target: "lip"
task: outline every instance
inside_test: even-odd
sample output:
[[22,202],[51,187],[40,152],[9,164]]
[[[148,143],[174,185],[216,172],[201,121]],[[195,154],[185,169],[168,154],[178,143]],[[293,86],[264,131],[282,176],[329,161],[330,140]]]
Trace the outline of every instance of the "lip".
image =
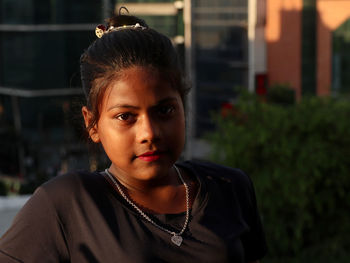
[[162,153],[158,151],[148,151],[150,152],[146,152],[138,156],[137,157],[141,160],[148,162],[156,161],[157,160],[161,157]]

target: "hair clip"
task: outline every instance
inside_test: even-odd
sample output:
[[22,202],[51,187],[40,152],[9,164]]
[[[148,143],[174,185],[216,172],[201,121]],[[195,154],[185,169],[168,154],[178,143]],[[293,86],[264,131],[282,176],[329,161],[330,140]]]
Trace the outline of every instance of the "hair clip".
[[95,33],[98,38],[101,38],[104,34],[125,29],[139,29],[143,30],[147,28],[143,26],[142,26],[138,23],[134,24],[136,25],[125,25],[116,27],[110,26],[106,31],[106,27],[103,25],[98,25],[95,30]]
[[106,31],[106,27],[103,25],[102,24],[98,25],[95,29],[95,33],[98,38],[101,38]]

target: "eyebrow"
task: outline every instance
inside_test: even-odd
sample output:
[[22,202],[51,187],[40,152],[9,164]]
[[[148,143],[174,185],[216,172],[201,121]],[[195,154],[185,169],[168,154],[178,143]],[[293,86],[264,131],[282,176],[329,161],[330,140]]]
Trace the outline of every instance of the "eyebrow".
[[[140,107],[132,105],[126,104],[117,104],[108,108],[107,111],[109,111],[116,108],[120,108],[135,109],[140,109]],[[153,107],[155,107],[159,105],[173,101],[177,101],[177,98],[175,97],[167,97],[157,102]]]

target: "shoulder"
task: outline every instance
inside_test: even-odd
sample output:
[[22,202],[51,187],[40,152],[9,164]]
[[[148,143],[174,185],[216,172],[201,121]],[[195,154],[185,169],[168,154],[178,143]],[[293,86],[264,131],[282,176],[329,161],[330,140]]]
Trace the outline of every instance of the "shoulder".
[[[71,224],[77,226],[77,221],[75,215],[80,212],[81,207],[87,204],[91,198],[85,194],[94,185],[98,185],[95,173],[92,173],[79,171],[56,177],[37,188],[31,197],[21,209],[14,219],[11,226],[0,240],[0,251],[19,259],[23,261],[40,262],[39,258],[45,255],[47,261],[53,262],[60,258],[69,258],[69,253],[66,245],[67,235],[67,227]],[[35,241],[32,240],[35,236]]]
[[92,173],[84,171],[76,171],[55,177],[46,182],[37,188],[32,195],[19,212],[16,217],[19,221],[28,222],[31,220],[36,221],[41,221],[58,220],[68,214],[73,212],[82,205],[87,205],[92,202],[91,199],[97,199],[94,197],[98,195],[100,196],[104,185],[102,176],[97,173]]
[[185,161],[185,162],[179,164],[188,169],[199,179],[204,190],[211,193],[211,196],[223,196],[226,200],[230,200],[230,202],[237,202],[241,208],[242,214],[249,214],[249,218],[251,215],[251,211],[254,211],[256,206],[256,199],[254,187],[252,181],[248,175],[239,169],[226,166],[206,161]]
[[234,185],[241,186],[245,185],[251,187],[251,180],[242,170],[206,161],[200,161],[194,160],[192,161],[186,161],[179,164],[186,167],[199,176],[203,178],[204,177],[211,180],[220,181],[233,184]]
[[[253,183],[249,176],[239,169],[228,167],[223,165],[200,161],[188,161],[178,164],[189,169],[204,183],[204,187],[210,194],[211,198],[214,198],[215,211],[217,211],[218,206],[224,204],[226,211],[236,211],[235,215],[243,220],[248,229],[241,237],[246,255],[247,261],[253,261],[262,258],[266,253],[266,243],[259,215]],[[225,197],[223,200],[217,197]],[[220,203],[217,200],[222,200]]]
[[90,202],[95,196],[103,192],[105,185],[103,177],[97,172],[79,171],[75,171],[62,175],[58,176],[48,181],[39,187],[32,196],[39,195],[47,199],[45,202],[49,202],[52,207],[57,211],[64,211],[74,209],[75,205],[76,206],[82,205],[82,203]]
[[39,187],[52,195],[58,192],[62,193],[63,192],[67,194],[73,194],[80,190],[85,189],[83,188],[94,186],[99,180],[101,176],[99,176],[98,172],[91,172],[80,170],[76,171],[73,171],[63,175],[60,175],[48,181]]

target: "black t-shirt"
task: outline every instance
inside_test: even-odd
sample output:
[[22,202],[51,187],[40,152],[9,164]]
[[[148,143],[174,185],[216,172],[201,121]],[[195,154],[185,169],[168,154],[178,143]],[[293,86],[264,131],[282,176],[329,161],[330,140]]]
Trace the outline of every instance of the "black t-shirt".
[[[199,182],[199,190],[191,210],[189,224],[183,235],[183,243],[178,247],[170,241],[171,235],[159,229],[147,221],[126,202],[107,181],[101,173],[77,172],[57,177],[38,188],[15,218],[11,227],[0,240],[0,262],[104,262],[211,262],[248,262],[262,258],[266,252],[266,244],[257,209],[253,186],[250,178],[239,170],[208,163],[190,161],[177,164],[196,177]],[[180,214],[150,215],[156,222],[170,230],[177,232],[181,231],[185,218],[185,212]]]

